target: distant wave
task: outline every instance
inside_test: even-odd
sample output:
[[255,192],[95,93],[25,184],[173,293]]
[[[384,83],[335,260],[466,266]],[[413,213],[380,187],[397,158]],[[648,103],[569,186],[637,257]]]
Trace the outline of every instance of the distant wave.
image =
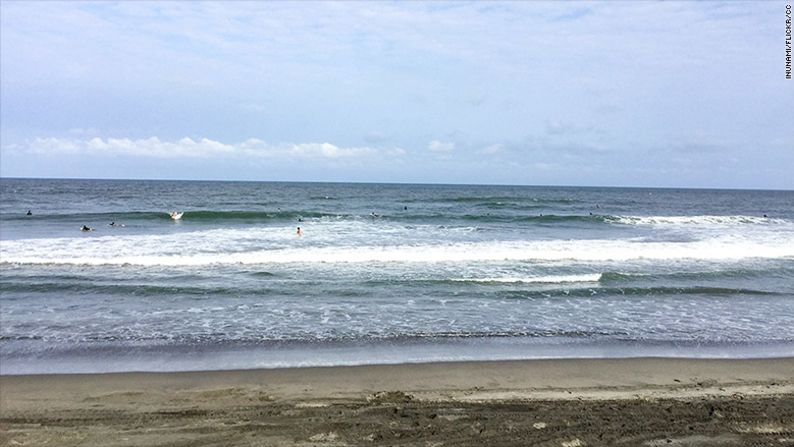
[[289,210],[287,211],[187,211],[182,219],[217,220],[235,219],[242,220],[279,220],[301,218],[339,218],[350,217],[349,215],[334,213],[327,213],[312,211],[302,211],[298,210],[294,211]]
[[[597,214],[554,214],[531,211],[523,205],[515,206],[496,201],[486,203],[486,207],[494,212],[472,213],[472,208],[463,213],[418,211],[401,211],[393,213],[382,213],[377,220],[389,222],[451,224],[462,222],[469,224],[482,224],[493,223],[547,226],[551,225],[585,227],[604,225],[615,225],[708,228],[747,226],[794,226],[794,220],[741,215],[727,216],[706,215],[684,216],[640,216]],[[183,221],[207,223],[238,222],[259,223],[293,221],[298,219],[317,220],[341,220],[356,221],[369,220],[371,215],[346,212],[327,212],[312,210],[184,210]],[[169,210],[157,211],[48,214],[38,214],[31,216],[2,214],[2,220],[12,221],[37,220],[41,219],[54,222],[78,222],[96,225],[112,222],[123,223],[151,221],[160,222],[170,221]]]
[[[397,212],[395,213],[382,213],[377,216],[380,220],[403,222],[454,222],[458,221],[477,222],[504,222],[549,223],[581,222],[588,223],[616,222],[621,219],[617,216],[586,215],[522,214],[483,213],[477,214],[466,214],[419,212]],[[186,210],[182,220],[208,222],[239,221],[259,222],[293,220],[298,218],[311,219],[340,219],[359,220],[372,217],[369,213],[359,214],[344,212],[333,213],[307,210],[257,211],[231,210]],[[167,221],[171,219],[169,214],[171,210],[158,211],[111,212],[95,213],[37,214],[33,216],[17,215],[2,215],[3,220],[29,221],[33,218],[56,222],[68,222],[75,221],[93,223],[115,222]]]
[[28,216],[17,214],[2,214],[2,220],[21,220],[32,221],[44,220],[57,222],[60,221],[74,221],[76,220],[89,222],[98,221],[106,222],[117,221],[121,222],[135,220],[170,220],[170,210],[161,212],[143,211],[121,212],[89,213],[37,213],[32,216]]
[[756,225],[754,226],[787,225],[794,227],[794,221],[785,219],[738,215],[734,216],[713,216],[709,215],[683,216],[631,216],[600,214],[557,214],[533,212],[521,212],[514,207],[497,205],[493,207],[512,211],[506,212],[465,213],[461,214],[445,213],[407,213],[387,214],[381,217],[387,220],[417,222],[453,222],[462,221],[470,223],[505,223],[551,225],[561,225],[572,224],[589,226],[605,224],[612,225],[699,227],[703,228],[714,227]]
[[675,225],[700,226],[717,225],[721,226],[732,225],[771,225],[792,224],[793,222],[785,219],[754,216],[738,215],[728,216],[706,215],[698,215],[694,216],[605,216],[605,221],[609,222],[632,225]]
[[[257,221],[282,220],[293,220],[297,218],[342,218],[351,217],[351,215],[303,210],[271,211],[246,211],[232,210],[228,211],[198,210],[184,211],[183,220],[215,221],[234,220]],[[158,211],[115,212],[93,213],[45,214],[37,214],[33,216],[15,215],[3,215],[3,219],[10,220],[19,220],[42,219],[57,221],[72,221],[76,220],[88,222],[106,222],[115,221],[121,223],[132,221],[155,221],[160,220],[167,221],[171,219],[169,214],[171,210]]]
[[630,216],[599,214],[553,214],[533,212],[518,213],[514,207],[500,205],[491,207],[514,211],[507,213],[497,211],[474,214],[470,213],[462,214],[427,213],[384,215],[384,219],[400,221],[430,221],[437,222],[446,220],[451,222],[460,221],[475,223],[505,223],[551,225],[579,224],[588,225],[606,224],[611,225],[650,226],[711,227],[758,225],[789,225],[794,226],[794,221],[778,218],[769,218],[748,216]]
[[638,279],[649,280],[692,280],[736,278],[741,278],[745,279],[772,275],[785,276],[794,276],[794,265],[787,267],[783,266],[777,267],[766,267],[762,269],[739,269],[733,268],[708,271],[689,271],[662,273],[635,273],[605,272],[601,274],[600,281],[603,284],[617,284],[634,281]]
[[442,223],[465,222],[470,224],[493,223],[498,223],[550,225],[554,224],[559,225],[571,224],[596,225],[617,222],[617,216],[593,215],[571,215],[532,213],[510,213],[488,212],[475,214],[470,213],[460,214],[426,213],[383,215],[383,219],[399,222],[431,222]]
[[468,214],[413,214],[389,216],[384,217],[402,220],[439,220],[444,219],[477,222],[505,222],[539,224],[562,224],[571,223],[594,224],[614,224],[638,226],[650,226],[709,227],[759,225],[794,225],[794,221],[778,218],[769,218],[743,215],[727,216],[698,215],[692,216],[631,216],[600,214],[583,214],[503,213],[496,213]]
[[565,204],[580,203],[580,200],[565,197],[553,198],[521,197],[522,196],[454,196],[450,197],[443,197],[423,199],[414,199],[406,200],[406,203],[471,203],[478,204],[501,203],[526,203],[549,204]]

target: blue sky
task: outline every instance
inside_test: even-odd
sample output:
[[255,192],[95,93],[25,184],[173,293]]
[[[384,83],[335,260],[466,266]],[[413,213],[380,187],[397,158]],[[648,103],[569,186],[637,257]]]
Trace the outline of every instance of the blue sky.
[[506,2],[340,2],[219,2],[1,2],[0,11],[0,176],[53,177],[467,183],[762,188],[794,189],[794,81],[784,79],[784,2]]

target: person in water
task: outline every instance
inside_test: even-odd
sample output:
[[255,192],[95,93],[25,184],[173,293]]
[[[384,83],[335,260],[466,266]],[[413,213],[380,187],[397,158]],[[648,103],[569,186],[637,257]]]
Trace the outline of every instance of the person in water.
[[298,236],[302,236],[302,232],[300,227],[297,227],[296,235]]
[[31,216],[32,214],[31,210],[28,210],[26,214],[27,216]]
[[83,225],[81,229],[81,231],[93,231],[93,228],[91,228],[85,225]]

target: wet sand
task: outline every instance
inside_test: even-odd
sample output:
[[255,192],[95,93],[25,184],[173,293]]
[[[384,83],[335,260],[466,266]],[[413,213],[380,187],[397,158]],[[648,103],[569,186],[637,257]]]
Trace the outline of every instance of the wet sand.
[[753,360],[646,359],[550,360],[496,362],[476,362],[264,370],[78,375],[0,376],[0,445],[105,446],[285,446],[401,445],[405,446],[530,445],[570,447],[604,445],[651,446],[794,445],[794,358]]

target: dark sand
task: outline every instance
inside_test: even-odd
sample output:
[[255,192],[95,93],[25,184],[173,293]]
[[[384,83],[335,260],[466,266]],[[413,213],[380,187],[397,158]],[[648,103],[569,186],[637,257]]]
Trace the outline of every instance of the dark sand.
[[608,445],[653,446],[794,445],[794,358],[759,360],[626,359],[448,363],[405,365],[175,373],[127,373],[123,374],[0,376],[0,445],[73,446],[284,446],[403,445],[407,446],[530,445],[567,447]]

